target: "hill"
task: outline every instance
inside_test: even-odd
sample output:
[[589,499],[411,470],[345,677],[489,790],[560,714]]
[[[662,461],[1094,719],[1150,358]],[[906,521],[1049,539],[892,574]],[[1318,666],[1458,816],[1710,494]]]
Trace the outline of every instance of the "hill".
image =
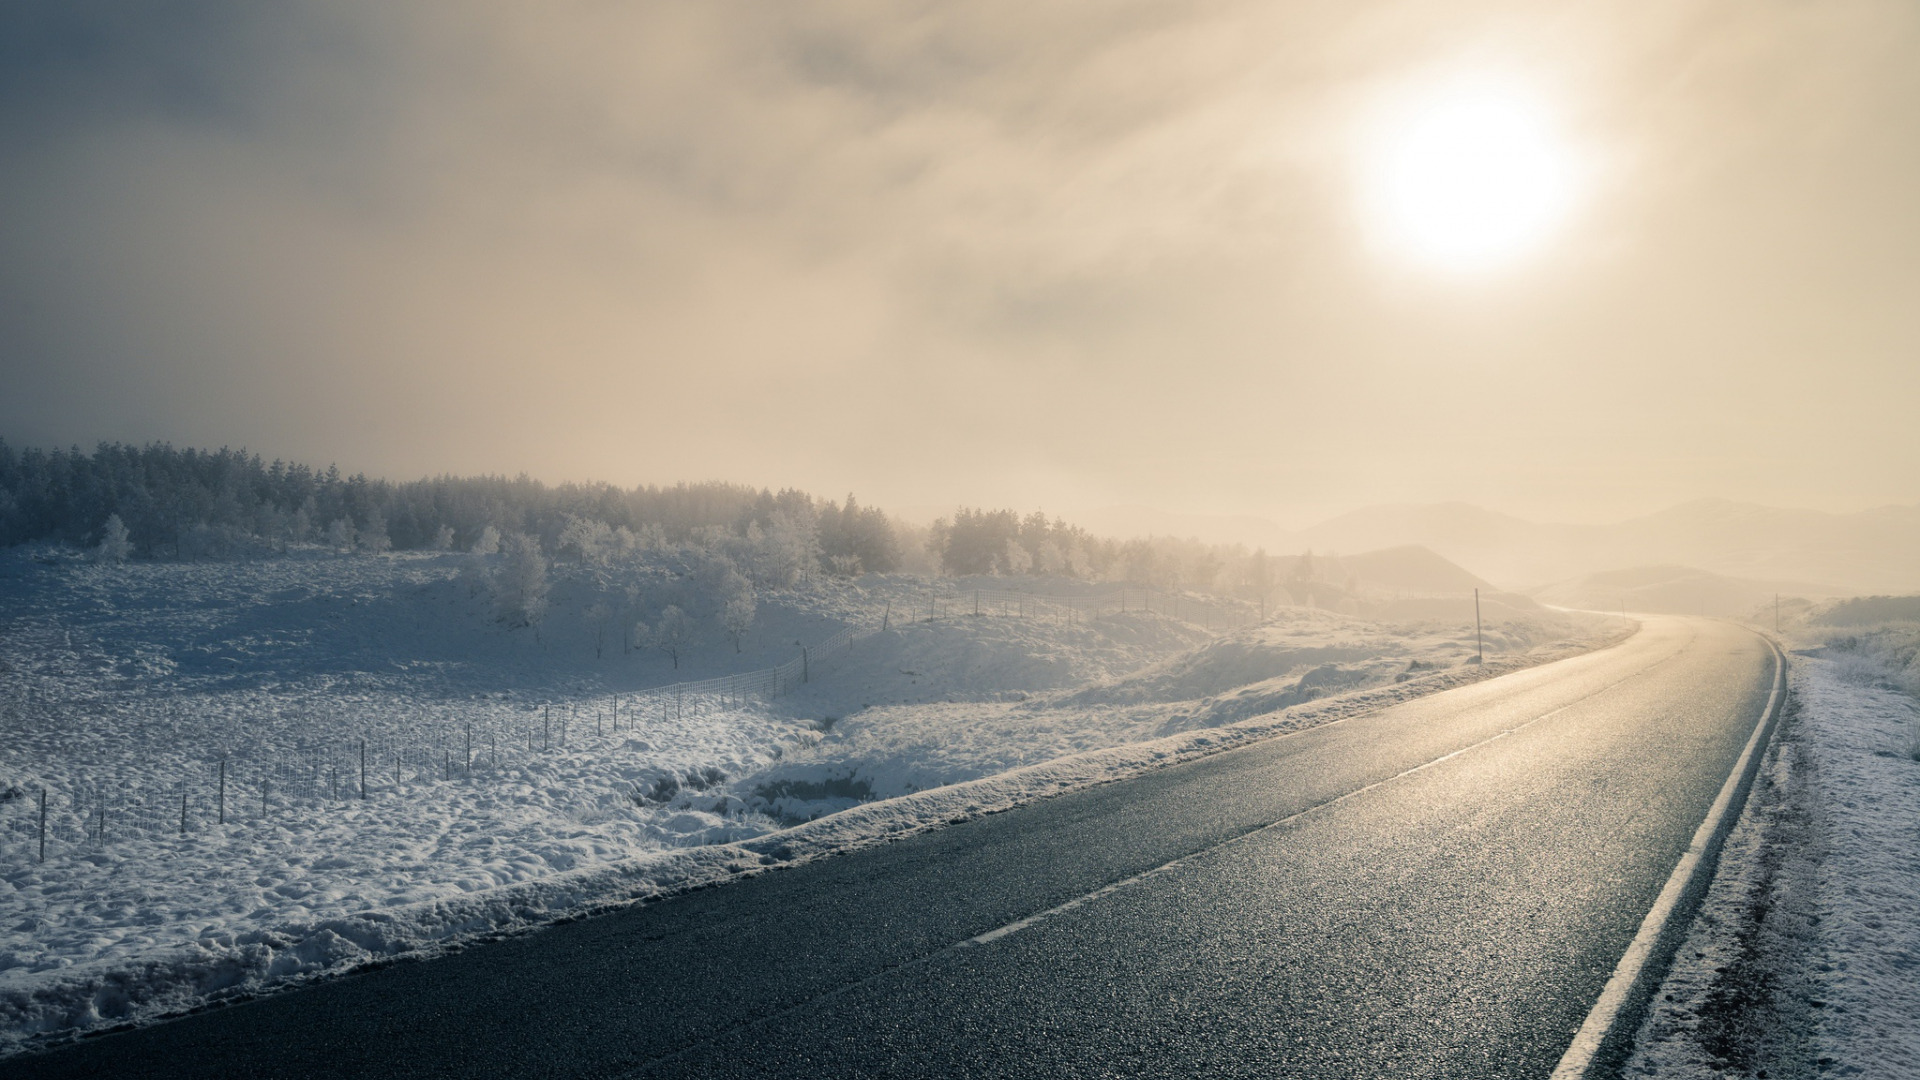
[[1422,545],[1409,544],[1342,557],[1339,561],[1342,567],[1357,578],[1363,588],[1404,593],[1468,593],[1474,590],[1494,591],[1490,583]]

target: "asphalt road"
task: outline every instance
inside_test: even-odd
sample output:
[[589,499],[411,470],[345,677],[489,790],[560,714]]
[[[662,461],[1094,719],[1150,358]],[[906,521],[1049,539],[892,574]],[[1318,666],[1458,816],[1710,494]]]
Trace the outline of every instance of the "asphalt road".
[[0,1064],[0,1074],[59,1076],[627,1076],[666,1077],[1031,1076],[1547,1077],[1708,809],[1766,704],[1774,667],[1767,645],[1745,630],[1707,620],[1652,618],[1624,645],[905,840],[426,962],[405,964]]

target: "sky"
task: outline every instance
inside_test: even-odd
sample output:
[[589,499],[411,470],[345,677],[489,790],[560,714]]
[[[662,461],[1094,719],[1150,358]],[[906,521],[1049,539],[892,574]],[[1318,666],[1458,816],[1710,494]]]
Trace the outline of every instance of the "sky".
[[1632,3],[1062,2],[820,3],[38,3],[0,10],[0,434],[17,447],[124,441],[231,447],[390,477],[486,472],[631,484],[719,478],[897,505],[1150,506],[1177,513],[1267,516],[1292,526],[1366,503],[1464,501],[1539,519],[1611,520],[1703,496],[1841,511],[1920,500],[1920,81],[1920,6],[1867,0]]

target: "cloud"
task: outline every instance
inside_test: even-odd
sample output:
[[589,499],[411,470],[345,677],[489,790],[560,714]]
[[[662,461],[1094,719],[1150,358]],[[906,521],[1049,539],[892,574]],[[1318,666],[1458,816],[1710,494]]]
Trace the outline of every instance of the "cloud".
[[[1916,18],[1899,5],[1523,5],[1119,4],[578,4],[11,5],[0,27],[0,184],[0,345],[12,387],[0,424],[17,441],[155,437],[232,444],[389,473],[491,470],[627,482],[718,475],[914,502],[1145,502],[1225,511],[1410,498],[1478,498],[1525,510],[1590,496],[1623,505],[1706,492],[1789,501],[1920,497],[1893,462],[1920,452],[1907,430],[1870,427],[1920,386],[1897,360],[1917,342],[1899,308],[1915,279],[1916,92],[1906,63]],[[1380,100],[1474,65],[1511,71],[1538,86],[1596,164],[1596,188],[1558,248],[1506,278],[1438,281],[1368,250],[1353,207],[1354,133]],[[1762,426],[1802,425],[1819,452],[1727,470],[1717,448]],[[1816,350],[1841,376],[1787,391]]]

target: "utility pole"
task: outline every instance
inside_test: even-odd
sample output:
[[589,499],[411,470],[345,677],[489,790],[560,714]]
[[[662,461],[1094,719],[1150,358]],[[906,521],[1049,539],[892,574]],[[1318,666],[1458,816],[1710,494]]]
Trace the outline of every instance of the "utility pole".
[[1476,586],[1474,590],[1474,599],[1476,623],[1476,648],[1477,656],[1476,663],[1484,664],[1484,652],[1479,592]]

